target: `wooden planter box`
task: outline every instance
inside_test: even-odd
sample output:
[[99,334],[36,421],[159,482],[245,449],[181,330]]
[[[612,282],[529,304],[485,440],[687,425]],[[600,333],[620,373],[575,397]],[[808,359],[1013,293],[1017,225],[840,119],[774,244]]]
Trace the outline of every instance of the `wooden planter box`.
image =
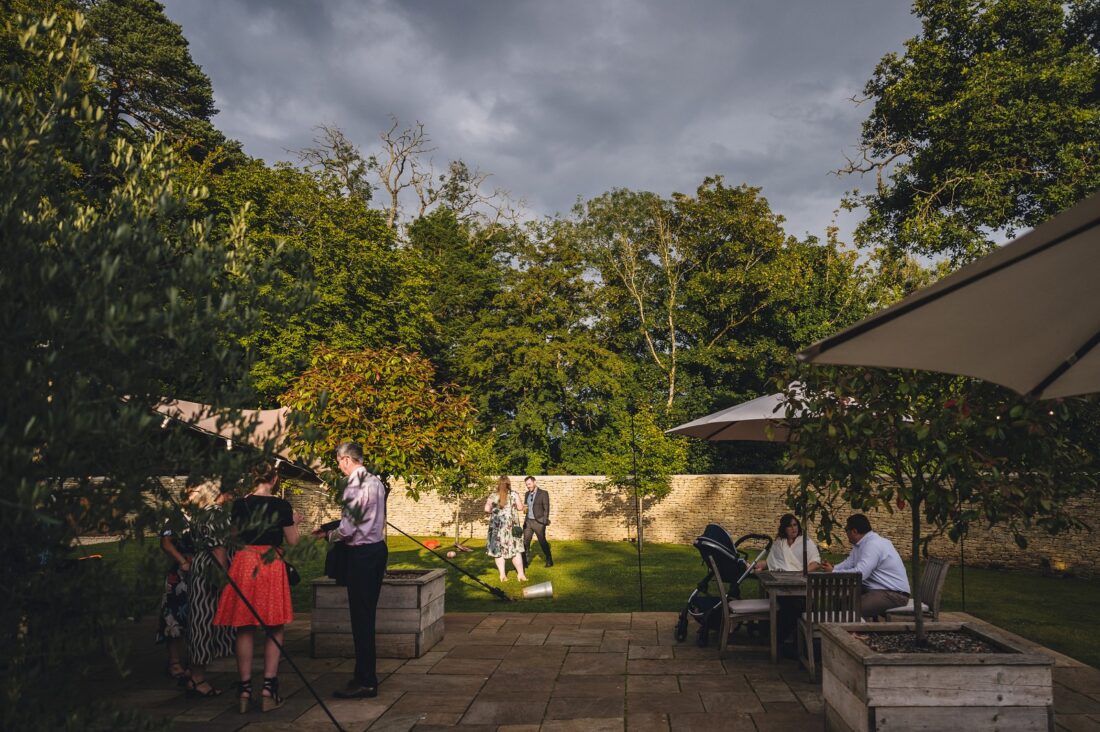
[[826,729],[848,732],[939,730],[1054,730],[1051,658],[1022,649],[989,625],[941,622],[924,624],[927,630],[966,630],[1004,650],[1001,654],[878,654],[850,633],[913,630],[913,623],[828,624],[821,626],[822,676]]
[[[427,570],[398,570],[399,576],[387,576],[383,583],[379,600],[376,627],[377,656],[387,658],[419,658],[444,637],[445,569]],[[311,656],[316,657],[354,657],[346,587],[336,585],[330,578],[313,580],[313,598],[311,622]]]

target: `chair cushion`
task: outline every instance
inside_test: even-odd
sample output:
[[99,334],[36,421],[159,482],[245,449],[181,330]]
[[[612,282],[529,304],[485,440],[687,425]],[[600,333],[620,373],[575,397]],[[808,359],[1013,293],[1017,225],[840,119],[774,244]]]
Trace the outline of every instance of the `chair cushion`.
[[746,614],[765,613],[770,611],[770,601],[766,599],[743,599],[741,600],[729,600],[728,603],[731,611],[735,614]]
[[[911,598],[906,605],[886,610],[887,613],[912,614],[914,613],[914,604]],[[922,608],[923,612],[929,612],[930,610],[928,605],[922,602]]]

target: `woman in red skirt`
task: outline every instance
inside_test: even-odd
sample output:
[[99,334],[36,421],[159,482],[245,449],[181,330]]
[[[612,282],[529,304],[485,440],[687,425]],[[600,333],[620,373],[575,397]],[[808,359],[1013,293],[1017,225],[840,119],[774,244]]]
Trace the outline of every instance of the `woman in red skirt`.
[[240,681],[238,685],[239,712],[247,712],[252,697],[251,671],[257,615],[269,629],[264,652],[264,681],[262,691],[262,710],[267,712],[283,704],[278,689],[278,668],[285,624],[293,618],[286,567],[281,557],[283,543],[296,544],[298,540],[297,518],[287,500],[272,495],[272,491],[279,478],[276,468],[268,464],[254,470],[254,490],[247,496],[234,502],[232,509],[232,523],[239,542],[245,545],[235,554],[229,570],[230,583],[222,590],[214,625],[237,627],[235,651]]

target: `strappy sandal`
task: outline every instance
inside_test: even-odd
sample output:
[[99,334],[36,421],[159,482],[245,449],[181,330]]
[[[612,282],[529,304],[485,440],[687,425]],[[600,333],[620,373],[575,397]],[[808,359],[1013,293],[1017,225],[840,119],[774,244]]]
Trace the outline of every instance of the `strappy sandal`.
[[[188,697],[203,697],[210,698],[222,695],[222,690],[216,688],[207,680],[197,682],[189,678],[185,685],[186,693]],[[204,684],[207,688],[205,691],[201,688]]]
[[262,711],[267,712],[278,708],[282,705],[283,701],[282,697],[278,694],[278,677],[265,677],[263,685],[262,696]]
[[237,683],[238,695],[238,712],[241,714],[247,713],[251,700],[252,687],[250,679],[246,681],[241,681]]

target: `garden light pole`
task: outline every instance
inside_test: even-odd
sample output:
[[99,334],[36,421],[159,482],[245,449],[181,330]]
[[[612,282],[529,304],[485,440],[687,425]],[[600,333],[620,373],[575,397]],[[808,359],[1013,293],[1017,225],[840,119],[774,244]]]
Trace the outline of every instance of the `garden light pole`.
[[636,504],[636,542],[638,569],[639,601],[640,611],[644,611],[644,593],[642,563],[642,506],[638,478],[637,451],[635,423],[636,405],[632,402],[628,409],[630,417],[633,479]]

